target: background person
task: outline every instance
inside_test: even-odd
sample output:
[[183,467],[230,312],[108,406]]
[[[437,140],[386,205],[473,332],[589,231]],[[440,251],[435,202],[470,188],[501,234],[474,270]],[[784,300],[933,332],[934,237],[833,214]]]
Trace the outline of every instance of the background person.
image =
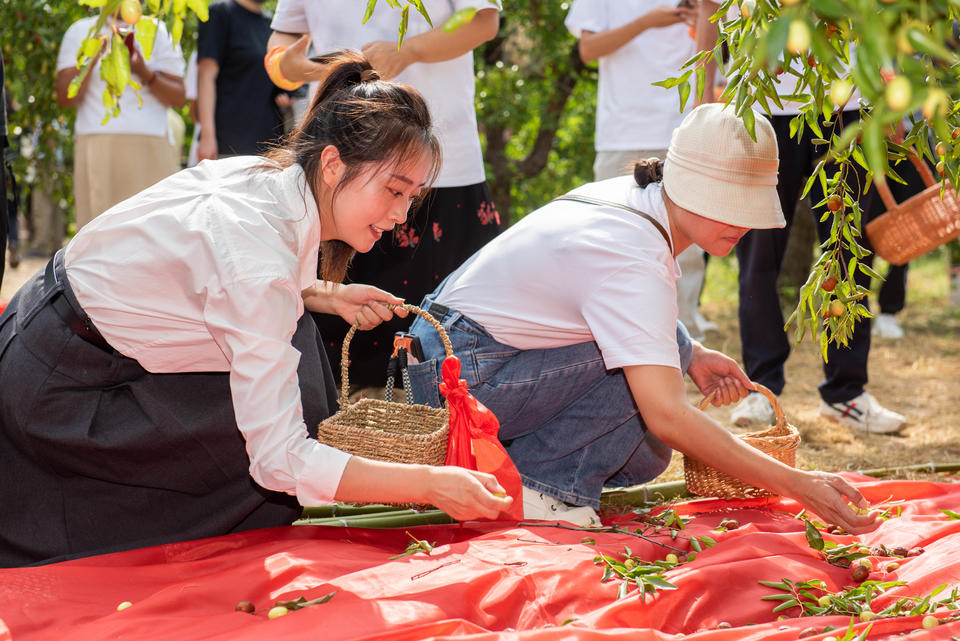
[[[565,22],[568,29],[579,40],[578,49],[583,62],[599,61],[595,146],[594,179],[598,181],[630,174],[636,160],[654,157],[664,160],[671,133],[693,107],[690,100],[682,110],[678,93],[652,84],[679,74],[683,65],[696,51],[688,29],[697,14],[696,4],[667,5],[658,0],[574,0]],[[677,285],[680,318],[696,340],[703,340],[706,331],[717,329],[699,313],[698,305],[705,274],[705,260],[703,250],[692,245],[678,259],[683,274]]]
[[[729,404],[745,396],[752,384],[732,359],[692,341],[678,322],[676,304],[677,255],[694,242],[715,256],[725,256],[749,229],[784,225],[776,193],[777,149],[772,126],[758,117],[755,143],[733,111],[712,103],[693,110],[675,131],[663,166],[638,163],[635,174],[586,185],[526,216],[468,260],[421,304],[445,326],[471,392],[499,418],[501,439],[523,478],[524,518],[555,518],[585,524],[592,518],[604,485],[632,485],[652,480],[668,466],[672,448],[755,485],[795,498],[821,517],[856,533],[877,527],[876,514],[858,515],[848,508],[847,499],[863,505],[862,495],[838,476],[790,468],[747,445],[689,403],[682,373],[687,372],[704,395],[717,394],[713,404]],[[440,405],[436,382],[445,352],[432,326],[417,318],[411,329],[421,340],[426,361],[408,368],[417,402]]]
[[284,117],[281,109],[290,105],[289,96],[271,82],[264,68],[263,57],[271,32],[271,16],[262,9],[262,0],[221,0],[210,5],[208,21],[198,23],[197,83],[197,110],[201,130],[198,149],[199,160],[216,158],[220,156],[261,154],[284,135]]
[[[130,61],[131,71],[141,86],[139,94],[144,104],[140,105],[133,89],[126,90],[119,99],[120,113],[103,123],[105,112],[102,97],[106,84],[101,78],[99,54],[74,98],[67,97],[70,84],[79,73],[76,55],[98,19],[95,15],[78,21],[69,27],[61,44],[57,62],[56,90],[58,103],[62,108],[77,107],[74,156],[74,186],[77,230],[81,228],[102,212],[178,170],[180,165],[171,150],[173,139],[166,107],[178,108],[184,104],[183,57],[162,23],[158,25],[150,61],[144,59],[139,43],[134,40]],[[112,23],[125,30],[132,29],[118,18],[109,18],[103,30],[109,30]]]
[[[419,300],[457,266],[500,231],[500,219],[487,188],[475,112],[473,50],[498,34],[499,10],[487,0],[427,0],[423,2],[435,27],[431,27],[417,11],[411,11],[402,48],[397,46],[398,13],[381,4],[366,23],[362,23],[367,3],[335,0],[280,0],[272,24],[274,31],[269,47],[288,46],[280,61],[283,74],[291,81],[313,80],[324,68],[306,58],[310,38],[316,52],[345,48],[361,50],[383,77],[405,83],[422,93],[435,120],[444,158],[440,174],[419,210],[386,241],[366,255],[358,256],[347,275],[349,281],[371,283],[408,300]],[[376,330],[356,336],[351,345],[350,381],[362,387],[383,386],[393,333],[404,326],[400,323],[386,323]],[[337,318],[317,319],[335,370],[339,371],[341,344],[349,326]],[[441,26],[457,9],[477,8],[473,19],[453,33],[445,33]]]
[[[115,207],[82,229],[48,266],[20,288],[0,318],[0,505],[0,566],[19,565],[288,524],[300,515],[300,507],[338,500],[432,503],[455,518],[495,517],[511,503],[493,476],[459,468],[392,464],[354,457],[307,437],[335,408],[336,391],[312,316],[303,311],[335,313],[367,330],[392,315],[380,302],[399,303],[399,298],[367,285],[339,285],[352,253],[369,251],[384,232],[405,220],[409,206],[435,176],[440,158],[427,107],[416,91],[381,81],[361,55],[346,53],[332,56],[309,116],[286,144],[268,157],[241,157],[207,162],[176,174]],[[322,245],[324,281],[317,281],[317,264]]]

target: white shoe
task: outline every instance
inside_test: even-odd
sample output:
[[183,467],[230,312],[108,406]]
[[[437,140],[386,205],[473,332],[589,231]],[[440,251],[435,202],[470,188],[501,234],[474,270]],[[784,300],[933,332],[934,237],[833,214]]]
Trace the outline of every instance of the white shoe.
[[715,332],[719,330],[717,323],[711,321],[703,316],[700,311],[695,309],[693,315],[701,332]]
[[878,402],[871,394],[865,392],[855,398],[843,403],[828,403],[821,401],[819,412],[820,416],[835,421],[864,432],[885,434],[898,432],[906,426],[906,420],[904,416],[883,407]]
[[904,332],[896,317],[892,314],[881,313],[873,320],[872,327],[872,336],[894,340],[898,340],[904,338]]
[[771,425],[776,423],[776,416],[772,406],[765,396],[756,392],[751,392],[747,397],[740,401],[731,414],[731,420],[736,426],[747,427],[758,425]]
[[593,509],[587,506],[579,507],[573,507],[555,498],[524,486],[522,490],[524,513],[524,520],[565,521],[577,526],[584,527],[601,524],[599,517]]

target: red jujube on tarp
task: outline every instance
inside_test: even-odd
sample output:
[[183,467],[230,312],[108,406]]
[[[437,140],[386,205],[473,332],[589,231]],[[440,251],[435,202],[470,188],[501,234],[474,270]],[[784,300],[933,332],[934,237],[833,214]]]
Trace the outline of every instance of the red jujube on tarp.
[[460,379],[461,365],[459,359],[449,355],[442,364],[442,381],[439,388],[448,403],[450,427],[448,446],[445,464],[457,466],[493,474],[513,501],[509,510],[500,515],[501,519],[518,521],[523,519],[522,490],[519,472],[498,438],[499,422],[495,415],[469,393],[466,381]]

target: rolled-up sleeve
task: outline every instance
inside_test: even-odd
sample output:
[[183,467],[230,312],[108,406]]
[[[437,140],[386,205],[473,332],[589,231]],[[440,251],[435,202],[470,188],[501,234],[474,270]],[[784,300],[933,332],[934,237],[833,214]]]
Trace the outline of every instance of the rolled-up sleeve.
[[264,488],[296,495],[301,505],[316,505],[332,502],[350,455],[309,438],[304,421],[297,370],[301,354],[290,344],[302,307],[299,291],[294,291],[288,281],[257,278],[233,283],[208,295],[204,308],[204,319],[210,332],[230,364],[230,384],[236,420],[246,443],[251,477]]

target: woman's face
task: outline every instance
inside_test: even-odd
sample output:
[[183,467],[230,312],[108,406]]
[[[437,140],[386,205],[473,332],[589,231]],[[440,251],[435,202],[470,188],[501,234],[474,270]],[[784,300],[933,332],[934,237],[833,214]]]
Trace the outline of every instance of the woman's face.
[[[341,187],[334,197],[332,193],[346,169],[338,157],[329,171],[325,167],[324,174],[330,196],[326,201],[326,215],[321,205],[321,240],[337,239],[345,242],[359,252],[369,252],[381,236],[406,220],[408,211],[425,187],[425,182],[432,167],[432,159],[427,152],[400,165],[390,162],[371,165]],[[326,180],[328,172],[333,180]]]
[[691,218],[686,226],[690,240],[712,256],[726,256],[747,232],[749,228],[735,226],[703,217],[688,211],[687,215]]

